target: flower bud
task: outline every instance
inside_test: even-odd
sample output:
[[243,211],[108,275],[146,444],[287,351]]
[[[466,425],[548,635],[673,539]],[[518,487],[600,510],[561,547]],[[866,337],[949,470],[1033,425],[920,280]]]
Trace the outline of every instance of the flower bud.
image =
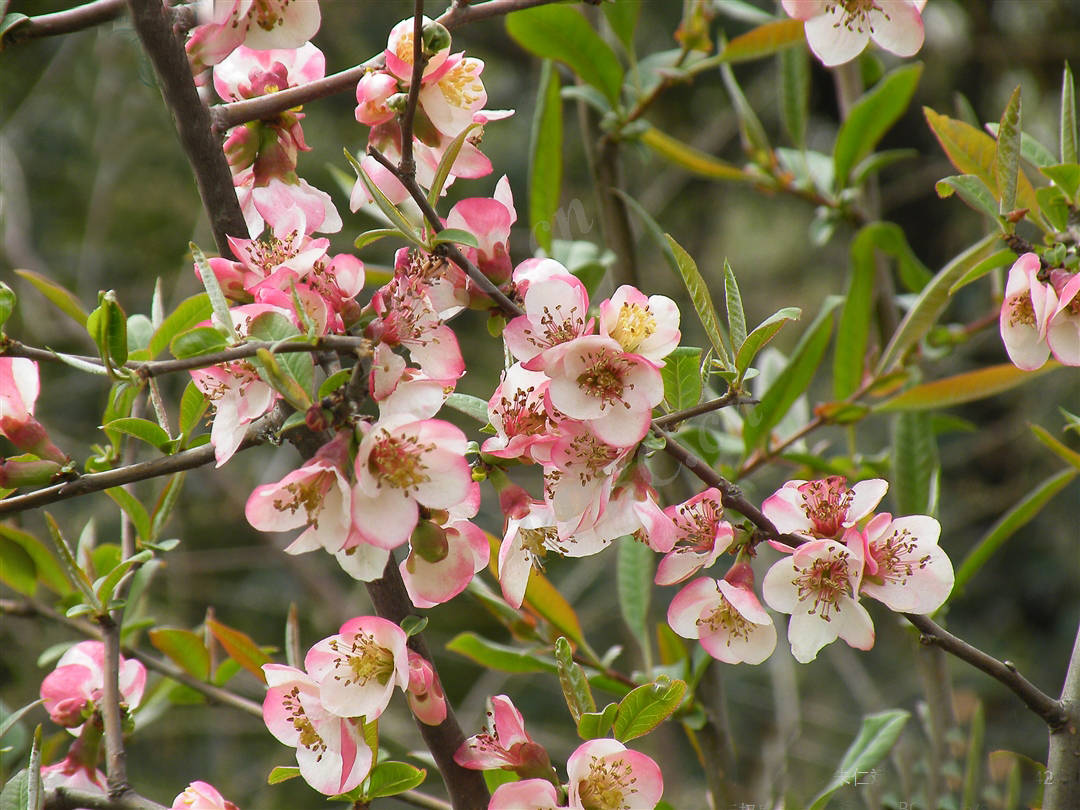
[[414,553],[429,563],[437,563],[445,559],[449,552],[449,545],[443,528],[429,521],[419,521],[410,538],[410,544]]
[[451,42],[451,35],[448,29],[436,21],[430,21],[423,26],[421,34],[422,50],[424,56],[430,58],[439,52],[450,48]]
[[736,562],[724,576],[724,580],[737,587],[748,590],[752,590],[754,586],[754,575],[751,566],[745,562]]
[[0,487],[12,489],[24,486],[44,486],[49,484],[61,469],[61,465],[55,461],[47,460],[27,461],[7,460],[0,462]]

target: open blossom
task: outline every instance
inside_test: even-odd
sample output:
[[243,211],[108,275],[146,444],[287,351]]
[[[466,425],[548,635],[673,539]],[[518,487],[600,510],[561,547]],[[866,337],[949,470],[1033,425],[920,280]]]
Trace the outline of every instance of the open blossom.
[[218,790],[208,783],[201,781],[194,781],[181,793],[174,800],[170,810],[238,810],[236,805],[222,797]]
[[327,795],[335,795],[349,791],[358,786],[370,772],[373,762],[372,750],[365,740],[359,719],[342,717],[328,710],[321,701],[319,684],[303,671],[283,665],[265,664],[263,668],[268,688],[263,704],[263,716],[269,732],[284,744],[296,748],[297,761],[301,775],[313,788]]
[[[69,648],[58,661],[56,667],[42,682],[39,693],[52,720],[77,736],[84,721],[102,697],[104,686],[104,644],[98,641],[83,641]],[[138,661],[121,658],[119,669],[119,686],[121,699],[130,708],[136,707],[142,698],[146,680],[146,668]]]
[[489,278],[498,285],[510,280],[511,274],[511,264],[508,247],[511,226],[518,220],[508,179],[504,175],[498,182],[492,198],[466,198],[455,204],[447,216],[446,227],[464,230],[478,238],[478,246],[464,248],[465,255]]
[[[395,24],[388,35],[388,42],[384,54],[387,69],[398,79],[407,83],[411,81],[412,76],[415,45],[413,36],[415,23],[414,17],[408,17]],[[428,81],[432,75],[440,71],[449,56],[450,42],[447,33],[447,39],[434,53],[430,53],[422,75],[422,83]],[[422,19],[422,28],[429,28],[436,23],[424,15]]]
[[999,326],[1003,342],[1010,359],[1018,368],[1025,370],[1035,370],[1045,363],[1050,353],[1050,348],[1047,342],[1047,331],[1058,304],[1056,291],[1052,285],[1038,280],[1040,265],[1039,257],[1034,252],[1021,255],[1010,269],[1006,283],[1005,296],[1000,313]]
[[44,428],[33,416],[40,386],[37,362],[27,358],[2,356],[0,360],[0,434],[13,443],[19,450],[32,453],[44,459],[64,464],[68,461],[66,455],[52,444]]
[[409,680],[407,692],[408,703],[414,715],[423,723],[434,726],[442,723],[447,715],[447,706],[444,692],[432,665],[420,655],[410,650],[408,654],[409,670]]
[[325,57],[317,47],[308,41],[297,48],[256,50],[246,46],[239,46],[230,56],[214,67],[213,75],[215,91],[222,100],[229,102],[252,98],[323,78],[325,74]]
[[855,649],[871,649],[875,637],[872,621],[866,610],[857,600],[863,572],[863,537],[857,529],[849,529],[845,536],[845,544],[830,540],[821,540],[801,545],[770,568],[763,581],[763,593],[766,603],[775,610],[791,615],[787,636],[794,656],[801,664],[812,661],[822,647],[840,637]]
[[658,565],[655,582],[661,585],[673,585],[684,581],[703,568],[708,568],[730,547],[734,537],[733,527],[723,519],[722,494],[716,488],[709,488],[681,504],[665,508],[664,513],[674,523],[674,544]]
[[872,479],[859,482],[849,488],[844,476],[831,476],[824,479],[811,481],[795,480],[786,482],[783,487],[763,502],[762,511],[774,524],[780,534],[793,533],[811,539],[839,539],[845,530],[864,518],[877,506],[887,490],[889,484],[881,479]]
[[542,372],[526,370],[519,362],[505,370],[488,404],[488,419],[496,434],[485,440],[482,446],[483,452],[501,458],[525,458],[542,463],[550,459],[550,446],[558,437],[555,421],[547,411],[544,395],[550,379]]
[[466,588],[474,575],[487,566],[490,554],[490,547],[483,531],[468,520],[451,521],[443,527],[428,521],[419,523],[410,540],[411,546],[409,555],[398,566],[411,601],[417,608],[429,608],[448,601]]
[[912,56],[921,48],[924,40],[924,29],[920,14],[926,0],[782,0],[782,5],[788,16],[805,21],[805,33],[810,50],[827,66],[836,66],[849,61],[861,53],[871,39],[879,46],[900,56]]
[[199,0],[197,7],[200,24],[192,32],[185,46],[194,71],[198,73],[207,66],[216,65],[242,44],[256,50],[299,48],[317,32],[321,21],[320,5],[315,1],[295,2],[291,0]]
[[[503,336],[509,351],[528,368],[539,371],[542,361],[529,363],[549,349],[590,333],[594,322],[588,316],[589,298],[584,284],[554,261],[545,262],[545,268],[562,268],[566,274],[551,273],[543,277],[530,280],[524,294],[524,314],[511,320],[504,329]],[[518,274],[515,270],[514,277],[516,283]]]
[[503,541],[500,547],[498,563],[498,575],[503,596],[510,605],[518,609],[523,601],[529,578],[534,567],[540,567],[540,560],[556,547],[558,540],[555,515],[550,505],[542,501],[530,501],[524,514],[512,515],[508,518]]
[[658,765],[647,755],[628,749],[616,739],[602,738],[586,741],[571,754],[567,762],[567,773],[569,778],[568,805],[571,810],[652,810],[663,795],[663,779]]
[[1080,366],[1080,273],[1073,273],[1060,269],[1050,270],[1050,283],[1056,294],[1057,304],[1047,325],[1046,336],[1047,344],[1056,359],[1063,364],[1071,366]]
[[465,768],[477,770],[499,769],[512,770],[523,778],[546,776],[552,772],[549,757],[544,748],[533,741],[525,730],[523,717],[506,695],[497,695],[490,698],[489,721],[487,730],[467,739],[454,754],[455,763]]
[[40,772],[43,786],[47,792],[61,787],[103,796],[107,794],[107,776],[95,767],[98,754],[98,745],[83,746],[84,739],[80,738],[74,742],[64,759],[54,764],[42,767]]
[[732,664],[743,662],[758,664],[765,660],[775,650],[776,632],[771,618],[759,602],[752,589],[752,573],[747,580],[748,564],[740,563],[722,580],[699,578],[682,589],[671,602],[667,614],[668,623],[676,633],[685,638],[699,639],[702,646],[713,658]]
[[954,571],[950,559],[938,544],[941,526],[936,519],[918,514],[894,519],[886,512],[872,518],[864,530],[865,567],[860,587],[861,592],[882,602],[894,611],[921,614],[934,613],[951,594],[954,581]]
[[494,791],[487,810],[568,810],[558,803],[558,794],[553,784],[545,779],[524,779],[519,781],[502,784]]
[[[560,423],[560,436],[551,446],[549,463],[544,466],[545,500],[550,503],[560,527],[560,538],[570,544],[574,543],[573,533],[580,526],[591,527],[602,515],[612,490],[613,483],[633,449],[608,444],[579,422],[567,420]],[[584,555],[563,551],[573,556]]]
[[287,553],[296,554],[322,547],[333,553],[338,551],[345,545],[351,525],[351,489],[343,473],[348,460],[348,436],[341,434],[320,449],[313,458],[278,482],[257,487],[247,501],[244,514],[251,525],[261,531],[286,531],[303,526],[308,528],[286,548]]
[[601,302],[599,323],[600,333],[613,339],[621,346],[624,352],[637,354],[658,365],[663,365],[663,359],[677,347],[681,336],[679,328],[680,313],[673,299],[660,295],[646,296],[631,285],[621,285],[610,299]]
[[319,685],[321,703],[329,711],[341,717],[364,717],[369,721],[378,718],[386,708],[395,687],[406,689],[409,682],[409,669],[406,644],[407,638],[403,630],[395,624],[377,616],[364,616],[351,619],[342,625],[338,634],[319,641],[309,651],[305,659],[305,669]]

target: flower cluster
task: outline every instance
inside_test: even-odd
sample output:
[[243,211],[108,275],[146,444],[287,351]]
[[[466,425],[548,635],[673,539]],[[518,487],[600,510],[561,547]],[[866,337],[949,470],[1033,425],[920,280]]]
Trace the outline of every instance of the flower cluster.
[[307,653],[303,670],[279,664],[263,665],[268,689],[263,705],[264,720],[271,733],[284,744],[296,748],[300,774],[314,789],[331,796],[355,789],[371,771],[375,755],[364,734],[364,727],[382,715],[396,687],[409,692],[410,706],[420,706],[416,716],[426,723],[437,725],[445,716],[445,699],[430,664],[407,650],[405,633],[396,625],[380,617],[364,616],[345,621],[338,633],[316,643]]
[[659,768],[650,757],[627,748],[618,740],[607,738],[589,740],[580,745],[567,759],[567,783],[561,782],[545,749],[531,738],[525,730],[523,717],[506,695],[496,695],[490,699],[489,729],[466,740],[454,755],[455,761],[463,767],[478,770],[502,769],[515,772],[521,780],[502,785],[494,791],[488,806],[489,810],[652,810],[663,794],[663,779]]
[[1051,354],[1062,364],[1080,367],[1080,273],[1073,273],[1061,268],[1052,269],[1043,277],[1039,256],[1027,252],[1018,258],[1009,271],[999,324],[1002,338],[1010,360],[1020,369],[1033,370],[1043,366]]
[[512,279],[525,312],[508,323],[503,333],[507,349],[516,362],[506,370],[488,405],[488,418],[496,434],[484,442],[481,450],[493,457],[540,464],[544,472],[544,498],[537,501],[518,489],[501,493],[507,526],[500,554],[500,580],[504,596],[512,605],[520,606],[533,561],[550,551],[574,558],[594,554],[622,535],[635,535],[659,552],[670,552],[676,536],[671,520],[658,506],[646,469],[634,460],[635,450],[648,431],[653,410],[664,396],[660,368],[679,340],[679,312],[673,301],[661,295],[648,297],[633,287],[623,286],[599,305],[599,318],[589,317],[589,297],[584,284],[557,262],[549,259],[524,261],[513,272]]
[[[463,131],[470,129],[443,187],[449,186],[456,177],[479,178],[492,172],[491,163],[478,148],[484,124],[512,115],[512,111],[483,110],[488,95],[480,76],[485,65],[480,59],[450,53],[451,38],[449,30],[424,16],[421,37],[421,53],[425,60],[414,118],[412,148],[416,169],[416,180],[423,188],[432,188],[439,165],[448,148]],[[396,24],[390,32],[384,55],[384,67],[367,72],[356,85],[356,121],[371,127],[368,145],[397,163],[402,157],[402,131],[397,118],[404,112],[414,70],[414,19],[410,17]],[[361,167],[392,203],[400,204],[410,197],[401,182],[371,155],[361,159]],[[350,206],[354,211],[373,199],[359,178],[351,196]]]
[[788,555],[774,564],[763,579],[763,593],[766,603],[775,610],[792,615],[787,632],[794,657],[803,664],[814,659],[821,648],[839,637],[857,649],[870,649],[875,639],[872,620],[858,598],[864,593],[898,612],[930,614],[939,608],[951,592],[954,579],[952,563],[938,544],[940,525],[933,517],[918,515],[895,518],[889,513],[871,514],[887,490],[887,482],[880,479],[862,481],[849,488],[843,476],[833,476],[820,481],[790,481],[763,503],[762,510],[781,534],[793,534],[806,540],[794,548],[774,541],[771,545]]

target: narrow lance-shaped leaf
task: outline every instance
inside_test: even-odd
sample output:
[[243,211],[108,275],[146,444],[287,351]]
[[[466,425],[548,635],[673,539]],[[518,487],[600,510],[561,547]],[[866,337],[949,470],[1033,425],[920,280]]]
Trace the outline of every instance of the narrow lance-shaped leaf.
[[801,318],[801,309],[794,307],[787,307],[777,311],[766,319],[752,331],[739,349],[736,358],[736,368],[740,381],[757,354],[777,333],[787,322]]
[[1077,476],[1078,470],[1074,468],[1063,470],[1037,484],[1023,499],[998,520],[990,530],[967,554],[957,569],[953,593],[957,594],[1003,545],[1012,536],[1035,517],[1047,503]]
[[993,396],[1032,381],[1051,371],[1061,367],[1055,362],[1049,362],[1038,370],[1026,371],[1019,369],[1010,363],[996,365],[915,386],[880,404],[874,409],[880,411],[916,411],[948,407]]
[[809,104],[810,80],[810,63],[808,51],[805,47],[784,49],[779,55],[781,112],[783,125],[793,144],[800,149],[804,148]]
[[665,365],[660,369],[664,387],[664,403],[672,411],[682,410],[696,405],[701,397],[702,389],[701,366],[701,349],[694,347],[678,347],[665,358]]
[[722,78],[738,117],[743,148],[754,162],[764,164],[768,162],[771,149],[764,127],[740,87],[729,64],[722,64],[720,68]]
[[1037,439],[1060,458],[1080,471],[1080,453],[1069,448],[1056,438],[1049,433],[1046,429],[1038,425],[1030,425],[1030,428]]
[[996,201],[993,193],[982,179],[975,175],[966,174],[946,177],[938,181],[935,185],[935,189],[939,197],[943,199],[950,197],[955,192],[968,206],[991,219],[1000,228],[1004,229],[1004,223],[999,217],[1000,204]]
[[1074,164],[1080,161],[1080,149],[1078,149],[1078,133],[1074,81],[1070,66],[1066,61],[1063,73],[1061,102],[1060,109],[1060,142],[1061,162],[1067,164]]
[[725,344],[720,328],[718,316],[707,285],[702,277],[694,260],[674,239],[670,234],[664,234],[677,265],[678,271],[684,282],[718,359],[725,369],[730,370],[732,366],[729,352]]
[[571,646],[565,637],[560,637],[555,644],[555,656],[560,684],[569,710],[576,725],[580,720],[582,714],[596,711],[595,701],[582,667],[573,660]]
[[551,60],[545,60],[542,68],[536,108],[532,124],[530,143],[529,186],[529,214],[530,230],[538,245],[549,255],[552,250],[554,219],[561,195],[562,171],[562,105],[560,80]]
[[213,636],[225,649],[231,658],[265,684],[265,676],[261,668],[263,664],[269,663],[271,659],[247,634],[223,624],[213,619],[207,619],[206,624],[207,628]]
[[929,413],[899,413],[894,418],[892,426],[892,440],[890,489],[900,514],[930,514],[930,504],[934,501],[933,490],[939,465],[936,440]]
[[430,205],[435,206],[441,195],[447,179],[454,164],[467,138],[477,127],[482,126],[478,123],[472,123],[465,127],[448,145],[437,167],[427,198]]
[[609,25],[629,54],[633,54],[634,48],[633,41],[642,6],[641,2],[617,2],[603,4],[602,9]]
[[999,213],[1003,215],[1009,214],[1015,206],[1020,156],[1020,142],[1022,121],[1021,100],[1021,89],[1019,84],[1012,93],[1001,118],[997,133],[997,144],[994,165],[994,172],[1000,194]]
[[846,752],[832,778],[811,804],[809,810],[823,810],[837,790],[853,781],[857,774],[865,774],[886,756],[899,737],[910,715],[904,710],[891,710],[866,716],[856,738]]
[[876,271],[874,247],[866,226],[855,237],[850,248],[851,266],[841,314],[833,363],[833,389],[835,398],[840,401],[853,394],[859,386],[866,363],[866,355],[873,301],[874,277]]
[[209,319],[214,309],[207,294],[200,293],[181,302],[174,311],[164,318],[152,337],[149,346],[150,359],[154,359],[169,346],[173,339],[179,334],[195,327],[200,323]]
[[542,658],[527,651],[485,639],[470,631],[459,634],[446,644],[446,649],[467,657],[482,667],[510,673],[540,672],[557,673],[557,666],[548,657]]
[[725,300],[729,334],[733,351],[737,353],[746,339],[747,335],[745,316],[740,292],[737,281],[728,261],[725,259],[723,268],[725,283]]
[[193,242],[189,242],[189,248],[210,301],[217,329],[231,341],[238,341],[239,337],[234,327],[229,307],[218,281],[201,249]]
[[616,581],[620,610],[625,621],[641,650],[646,671],[651,670],[652,654],[647,626],[648,613],[654,573],[653,552],[648,546],[631,538],[622,538],[618,544],[616,566]]
[[74,320],[81,326],[85,326],[88,314],[75,295],[55,282],[36,272],[25,269],[15,269],[15,273],[28,282],[66,315]]
[[781,19],[765,23],[730,40],[715,59],[731,64],[755,60],[781,52],[805,41],[803,21],[794,19]]
[[759,179],[735,166],[678,140],[653,127],[649,127],[640,136],[641,141],[663,157],[697,175],[711,179],[741,182],[754,182]]

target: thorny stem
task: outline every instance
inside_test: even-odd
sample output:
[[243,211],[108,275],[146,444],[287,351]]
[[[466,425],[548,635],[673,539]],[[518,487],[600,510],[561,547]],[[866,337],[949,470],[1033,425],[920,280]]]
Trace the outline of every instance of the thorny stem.
[[7,47],[30,39],[67,34],[93,27],[121,17],[125,10],[125,0],[94,0],[96,1],[54,13],[32,16],[15,25],[3,39]]
[[[454,246],[444,242],[437,251],[443,253],[463,270],[482,291],[496,301],[507,314],[514,316],[524,314],[522,309],[510,299]],[[368,153],[392,173],[404,186],[421,210],[431,229],[436,233],[442,231],[443,227],[438,214],[428,202],[426,196],[414,177],[405,173],[377,149],[369,146]]]

